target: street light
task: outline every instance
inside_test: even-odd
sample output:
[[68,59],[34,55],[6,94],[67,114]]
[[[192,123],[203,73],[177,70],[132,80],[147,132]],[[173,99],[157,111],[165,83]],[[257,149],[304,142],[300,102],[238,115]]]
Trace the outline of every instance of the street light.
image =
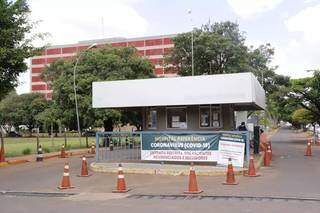
[[192,10],[190,9],[187,10],[188,14],[190,14],[190,18],[192,27],[191,36],[191,46],[192,62],[192,76],[194,76],[194,46],[193,48],[194,44],[194,40],[193,36],[194,38],[193,32],[194,28],[193,30],[194,26],[193,28],[192,18],[191,13],[192,15]]
[[76,69],[78,64],[80,60],[82,55],[88,50],[94,47],[96,47],[97,44],[95,43],[91,45],[84,51],[82,53],[81,51],[76,61],[73,71],[73,85],[75,100],[76,113],[77,121],[78,134],[80,145],[81,147],[81,134],[80,127],[79,114],[77,98],[76,83]]

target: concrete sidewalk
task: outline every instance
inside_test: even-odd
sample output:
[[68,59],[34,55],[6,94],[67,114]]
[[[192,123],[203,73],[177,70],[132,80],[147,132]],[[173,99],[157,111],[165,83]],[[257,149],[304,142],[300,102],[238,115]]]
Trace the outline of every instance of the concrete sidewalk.
[[[122,163],[124,173],[131,174],[151,174],[170,175],[174,176],[183,175],[189,175],[190,166],[188,165],[170,164],[152,163]],[[194,166],[197,175],[202,176],[218,176],[226,174],[226,166],[219,166],[197,165]],[[95,162],[90,165],[91,166],[91,170],[95,172],[116,173],[118,172],[118,163],[110,162],[109,164],[108,162],[96,163]],[[255,166],[257,169],[260,168],[263,162],[264,152],[260,155],[255,155]],[[234,173],[237,175],[242,175],[248,168],[240,168],[234,167]]]

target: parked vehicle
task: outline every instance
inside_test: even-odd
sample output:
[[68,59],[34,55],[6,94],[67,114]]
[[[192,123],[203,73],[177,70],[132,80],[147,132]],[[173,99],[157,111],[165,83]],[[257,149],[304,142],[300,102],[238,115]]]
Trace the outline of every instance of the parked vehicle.
[[85,137],[95,137],[96,135],[96,131],[91,131],[87,130],[89,131],[82,132],[82,136]]
[[10,131],[7,135],[7,137],[22,137],[22,135],[14,131]]

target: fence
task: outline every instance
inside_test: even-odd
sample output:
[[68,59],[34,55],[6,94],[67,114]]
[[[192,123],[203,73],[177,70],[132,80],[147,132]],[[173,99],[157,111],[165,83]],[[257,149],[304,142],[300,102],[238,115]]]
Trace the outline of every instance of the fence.
[[[208,132],[204,131],[198,132],[193,131],[183,132],[169,132],[161,131],[163,132],[149,131],[143,131],[139,132],[97,132],[96,137],[96,162],[101,162],[105,161],[109,162],[128,161],[141,161],[141,153],[145,150],[142,150],[142,138],[148,138],[148,135],[161,134],[175,134],[179,135],[184,134],[188,135],[193,134],[198,135],[205,134],[209,135],[220,134],[230,134],[239,135],[245,139],[245,160],[249,163],[250,153],[249,134],[247,131],[243,132],[235,131],[224,131]],[[151,141],[149,136],[148,141]]]
[[96,161],[108,161],[129,160],[141,160],[141,133],[135,132],[98,132],[96,135]]

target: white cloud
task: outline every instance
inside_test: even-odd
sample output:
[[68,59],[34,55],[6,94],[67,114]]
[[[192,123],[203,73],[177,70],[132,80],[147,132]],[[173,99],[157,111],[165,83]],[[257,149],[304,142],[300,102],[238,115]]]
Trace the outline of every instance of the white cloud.
[[285,44],[280,45],[277,49],[281,54],[281,60],[278,60],[279,64],[279,69],[281,73],[288,74],[294,77],[303,77],[311,74],[305,71],[307,70],[320,68],[320,49],[316,47],[320,47],[320,29],[316,26],[318,26],[318,20],[320,20],[320,4],[311,7],[305,8],[294,16],[290,17],[285,21],[285,25],[289,33],[288,42]]
[[297,32],[302,33],[303,37],[304,40],[308,42],[320,42],[320,29],[318,25],[320,18],[320,4],[319,4],[312,7],[309,7],[301,11],[297,14],[294,16],[287,19],[285,23],[289,32]]
[[254,17],[254,16],[259,14],[273,9],[284,0],[228,0],[229,4],[236,14],[242,18],[247,19]]
[[[34,30],[35,32],[48,33],[51,35],[43,41],[38,40],[34,42],[34,45],[39,46],[49,43],[54,45],[57,44],[61,44],[76,43],[81,40],[88,40],[101,38],[118,37],[127,37],[142,36],[146,33],[148,26],[148,22],[134,9],[133,5],[144,2],[141,0],[119,0],[115,1],[109,0],[92,0],[88,1],[78,0],[28,0],[31,10],[31,21],[41,21]],[[17,89],[18,94],[30,92],[30,71],[19,75],[19,80],[20,84]]]
[[102,1],[98,0],[83,1],[77,0],[54,0],[31,0],[29,1],[32,12],[31,16],[33,20],[42,20],[36,30],[39,32],[47,32],[52,35],[47,40],[53,44],[58,44],[73,43],[81,40],[85,40],[109,37],[124,37],[141,36],[146,33],[148,25],[147,21],[133,8],[131,4],[139,3],[142,0],[119,0],[115,1],[107,0]]

